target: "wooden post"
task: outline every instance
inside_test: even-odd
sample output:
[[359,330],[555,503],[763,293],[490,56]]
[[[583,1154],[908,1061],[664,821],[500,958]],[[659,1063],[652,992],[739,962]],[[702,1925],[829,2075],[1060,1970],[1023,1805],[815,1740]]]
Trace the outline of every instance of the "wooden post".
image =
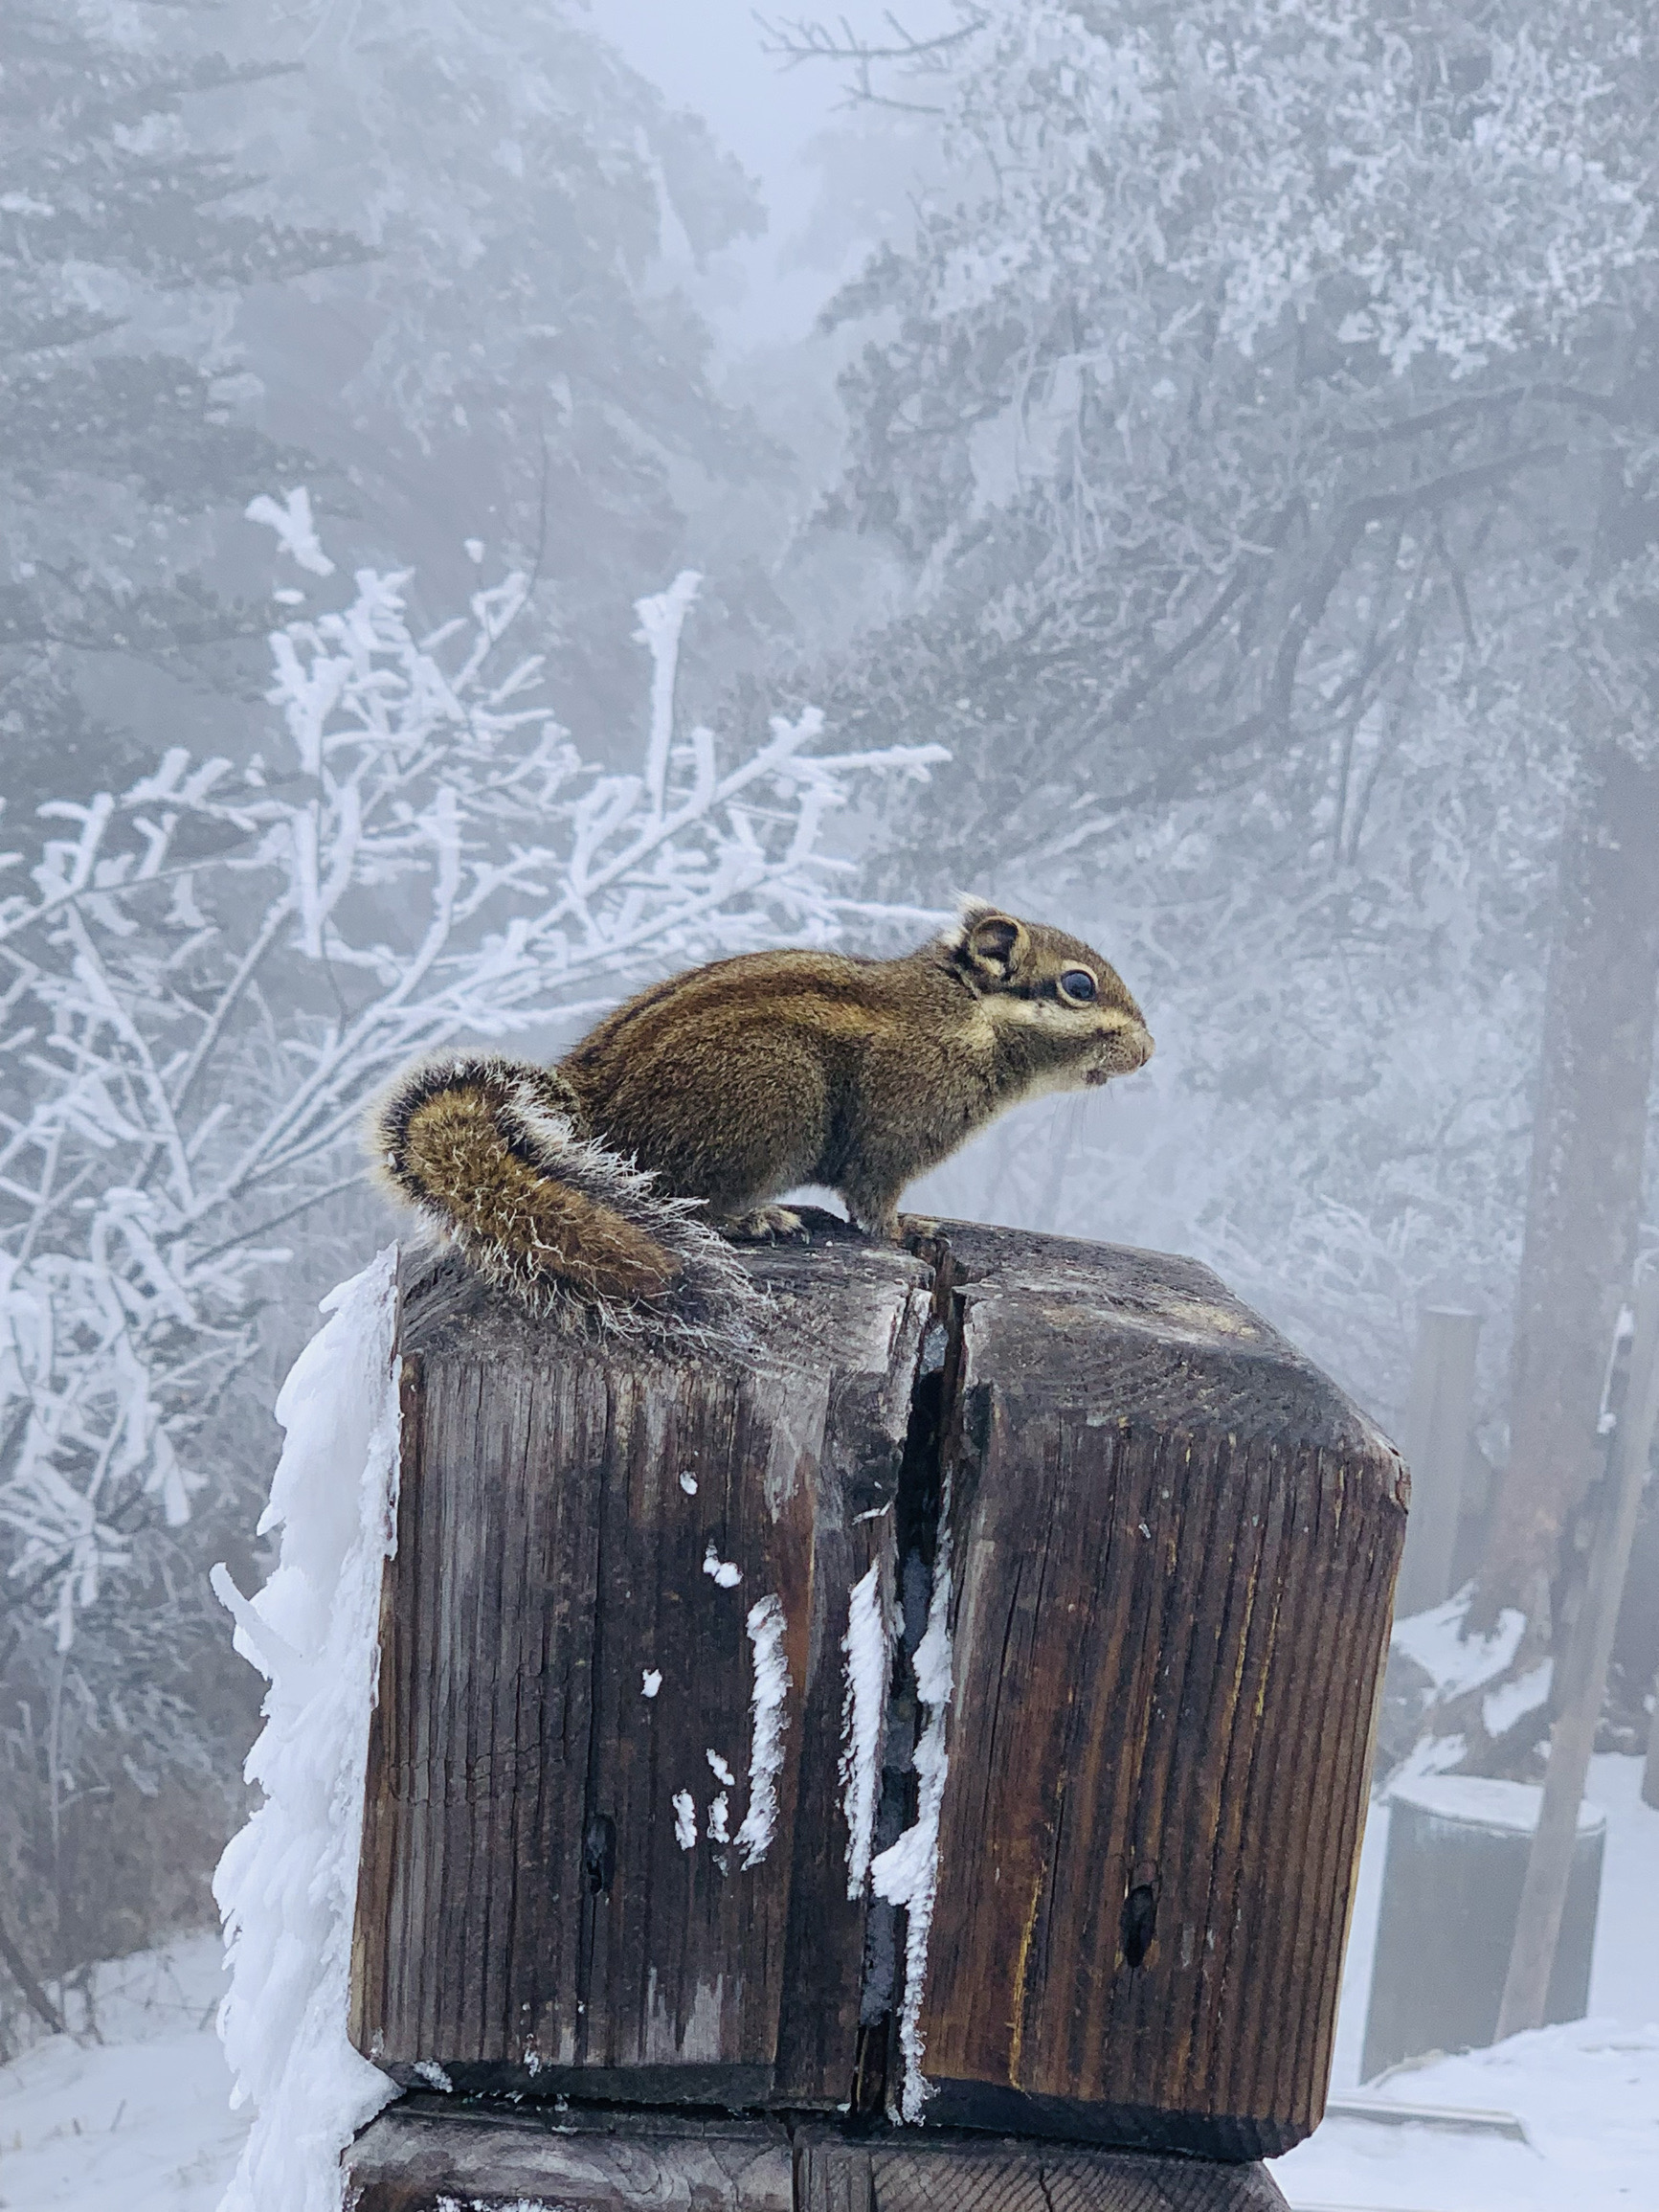
[[[934,2208],[968,2201],[969,2128],[1027,2140],[991,2203],[1042,2205],[1041,2174],[1073,2176],[1078,2207],[1164,2201],[1230,2212],[1280,2201],[1254,2161],[1304,2137],[1322,2111],[1406,1489],[1399,1455],[1330,1383],[1193,1262],[952,1224],[906,1253],[874,1247],[819,1216],[814,1245],[748,1254],[770,1298],[763,1341],[749,1362],[669,1361],[556,1339],[448,1262],[406,1263],[400,1283],[403,1426],[397,1551],[387,1567],[352,1975],[352,2039],[415,2096],[375,2123],[347,2160],[363,2212],[538,2195],[502,2130],[538,2128],[544,2166],[580,2112],[606,2140],[590,2185],[554,2174],[551,2201],[624,2205],[621,2105],[656,2145],[662,2203],[780,2203],[774,2152],[787,2139],[796,2204]],[[429,2091],[509,2099],[463,2158]],[[695,2107],[749,2115],[735,2136],[685,2119]],[[1147,2197],[1131,2169],[1155,2159],[1166,2198]]]
[[1440,1604],[1448,1594],[1472,1417],[1475,1360],[1482,1317],[1465,1309],[1436,1306],[1421,1310],[1403,1440],[1404,1455],[1412,1475],[1412,1511],[1397,1595],[1397,1613],[1402,1617]]
[[454,2105],[430,2093],[415,2093],[371,2122],[351,2151],[347,2212],[451,2212],[458,2206],[513,2207],[520,2212],[1289,2212],[1284,2197],[1265,2169],[1015,2138],[917,2131],[854,2134],[820,2122],[572,2106],[567,2110]]
[[1560,1682],[1537,1830],[1531,1850],[1496,2030],[1497,2041],[1542,2024],[1575,1843],[1579,1809],[1594,1745],[1622,1591],[1659,1410],[1659,1275],[1650,1269],[1639,1289],[1625,1396],[1614,1438],[1605,1504],[1598,1519],[1582,1605],[1558,1663]]

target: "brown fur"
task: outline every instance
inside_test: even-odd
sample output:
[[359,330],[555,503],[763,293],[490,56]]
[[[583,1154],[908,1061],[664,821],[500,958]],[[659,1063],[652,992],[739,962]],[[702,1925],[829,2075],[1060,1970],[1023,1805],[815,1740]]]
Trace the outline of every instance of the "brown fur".
[[[875,962],[826,952],[785,951],[741,956],[665,980],[610,1014],[551,1072],[491,1059],[442,1063],[410,1072],[375,1109],[371,1140],[392,1185],[437,1219],[475,1266],[534,1303],[570,1297],[614,1324],[631,1310],[709,1318],[724,1289],[687,1204],[702,1201],[713,1222],[737,1229],[784,1190],[808,1182],[839,1190],[857,1223],[877,1235],[893,1236],[902,1189],[1012,1104],[1052,1090],[1089,1087],[1143,1065],[1153,1048],[1138,1007],[1109,962],[1081,940],[973,902],[944,935],[901,959]],[[1060,979],[1081,968],[1095,980],[1093,1003],[1073,1004]]]
[[449,1089],[423,1103],[409,1118],[406,1171],[428,1189],[456,1193],[457,1239],[469,1253],[487,1262],[502,1251],[523,1271],[555,1273],[581,1295],[646,1298],[662,1297],[682,1272],[678,1263],[654,1238],[613,1209],[545,1175],[497,1141],[496,1117],[480,1091]]

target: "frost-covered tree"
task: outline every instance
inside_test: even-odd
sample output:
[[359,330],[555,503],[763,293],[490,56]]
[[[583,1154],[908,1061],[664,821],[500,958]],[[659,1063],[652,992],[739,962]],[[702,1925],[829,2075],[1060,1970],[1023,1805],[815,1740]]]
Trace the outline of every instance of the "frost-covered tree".
[[[1565,812],[1581,824],[1569,850],[1604,851],[1617,814],[1645,822],[1654,687],[1654,68],[1652,22],[1625,0],[1477,9],[1268,0],[984,0],[946,37],[862,58],[822,30],[793,41],[855,62],[874,94],[934,109],[953,180],[922,205],[912,243],[882,255],[831,312],[874,331],[846,383],[855,434],[843,511],[908,554],[924,605],[824,692],[845,726],[937,731],[958,761],[918,839],[898,834],[955,879],[1068,882],[1148,998],[1184,1109],[1145,1156],[1140,1188],[1087,1177],[1115,1226],[1193,1238],[1228,1261],[1385,1412],[1398,1407],[1415,1294],[1474,1289],[1496,1309],[1488,1349],[1499,1354],[1519,1255],[1532,1095],[1565,1072],[1553,1172],[1535,1187],[1513,1404],[1517,1441],[1486,1603],[1535,1578],[1586,1470],[1604,1348],[1635,1235],[1658,901],[1633,858],[1572,972],[1608,960],[1618,1018],[1565,1044],[1560,1010],[1586,993],[1558,981],[1544,1019],[1546,948],[1559,914],[1554,858]],[[1502,1449],[1502,1381],[1488,1372],[1489,1443]],[[1617,1064],[1611,1121],[1596,1088]]]
[[[249,1502],[224,1462],[227,1433],[268,1410],[272,1353],[264,1329],[296,1228],[363,1180],[356,1127],[368,1095],[408,1056],[462,1035],[480,1039],[584,1025],[634,975],[786,937],[826,942],[865,907],[824,834],[830,816],[873,778],[926,775],[936,750],[828,751],[817,711],[776,721],[753,746],[674,719],[675,660],[700,579],[688,571],[637,609],[653,673],[636,764],[625,772],[586,762],[537,691],[541,663],[513,643],[530,586],[521,572],[474,594],[466,614],[421,637],[410,628],[409,576],[363,571],[335,610],[300,614],[271,636],[278,743],[240,766],[174,750],[125,790],[46,805],[41,838],[20,822],[0,895],[5,1111],[0,1114],[0,1664],[11,1668],[10,1697],[51,1709],[16,1757],[39,1775],[55,1838],[78,1762],[62,1746],[66,1724],[94,1757],[101,1727],[129,1755],[135,1732],[165,1757],[168,1729],[188,1739],[188,1692],[175,1686],[146,1718],[143,1700],[167,1674],[170,1602],[200,1600],[191,1510]],[[253,503],[304,572],[330,573],[303,492]],[[108,1655],[144,1645],[154,1644],[127,1690]]]
[[[686,557],[688,513],[726,487],[777,482],[787,461],[717,394],[709,334],[679,279],[765,221],[753,188],[698,117],[677,111],[606,42],[603,12],[561,1],[527,9],[509,0],[301,0],[277,25],[248,17],[240,33],[250,56],[269,33],[296,71],[239,102],[243,140],[267,180],[257,204],[280,220],[324,222],[347,208],[373,258],[307,288],[248,300],[235,333],[263,389],[260,418],[276,435],[311,443],[341,468],[347,483],[330,500],[360,558],[412,560],[426,589],[455,588],[462,541],[479,537],[536,577],[532,615],[556,664],[572,725],[602,743],[633,700],[620,620],[632,598]],[[743,636],[779,613],[758,576],[733,571],[711,582],[703,637]]]
[[247,211],[246,189],[257,180],[230,150],[216,108],[237,87],[270,88],[271,64],[207,54],[187,61],[158,46],[154,21],[69,0],[16,0],[5,10],[0,77],[0,741],[12,801],[91,788],[112,738],[83,693],[86,675],[139,659],[190,671],[205,649],[262,634],[270,615],[223,591],[211,573],[207,518],[241,506],[290,459],[249,422],[236,386],[241,366],[223,342],[230,303],[250,287],[271,288],[362,252],[333,219],[304,227]]

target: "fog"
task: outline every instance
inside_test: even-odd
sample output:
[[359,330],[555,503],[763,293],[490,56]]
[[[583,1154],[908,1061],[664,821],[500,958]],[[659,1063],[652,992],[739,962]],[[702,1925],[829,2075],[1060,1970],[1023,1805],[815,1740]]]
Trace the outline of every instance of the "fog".
[[[1375,1776],[1538,1784],[1636,1407],[1631,1315],[1659,1245],[1652,1049],[1659,977],[1659,329],[1654,214],[1658,32],[1637,0],[1288,8],[1272,0],[862,0],[820,21],[718,0],[312,0],[154,10],[112,0],[11,0],[0,17],[0,2076],[112,1962],[213,1925],[211,1868],[249,1801],[239,1772],[260,1696],[206,1583],[217,1560],[249,1589],[271,1560],[257,1526],[279,1444],[272,1405],[324,1296],[396,1232],[359,1158],[363,1104],[412,1055],[460,1040],[549,1059],[632,988],[698,960],[784,942],[890,956],[977,894],[1098,945],[1144,1007],[1156,1057],[1109,1088],[1023,1106],[910,1189],[908,1208],[1184,1253],[1207,1263],[1405,1446],[1419,1479],[1419,1527],[1379,1732]],[[1659,1967],[1628,1856],[1652,1847],[1659,1513],[1643,1456],[1644,1500],[1619,1570],[1592,1780],[1621,1807],[1588,2009],[1651,2021],[1614,1951]],[[1341,2052],[1355,2079],[1385,1831],[1376,1826]]]

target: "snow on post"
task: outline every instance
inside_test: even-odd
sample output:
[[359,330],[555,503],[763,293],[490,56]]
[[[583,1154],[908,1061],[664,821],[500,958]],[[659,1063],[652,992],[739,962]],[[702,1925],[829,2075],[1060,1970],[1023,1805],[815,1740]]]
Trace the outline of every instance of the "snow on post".
[[783,1765],[783,1740],[787,1723],[785,1704],[791,1680],[784,1649],[786,1621],[780,1597],[773,1593],[754,1603],[745,1618],[752,1657],[751,1734],[748,1810],[736,1837],[741,1866],[751,1868],[766,1856],[775,1833],[777,1820],[777,1780]]
[[924,2047],[920,2020],[938,1878],[940,1824],[949,1762],[946,1736],[947,1713],[953,1689],[953,1651],[949,1616],[952,1590],[951,1483],[947,1476],[941,1499],[938,1546],[927,1622],[913,1660],[918,1700],[927,1718],[913,1755],[918,1794],[916,1819],[870,1865],[874,1894],[907,1909],[904,1998],[900,2023],[900,2046],[905,2061],[899,2114],[906,2123],[918,2123],[930,2089],[922,2073]]
[[213,1885],[224,1918],[232,1986],[220,2012],[220,2033],[237,2083],[233,2102],[253,2098],[258,2116],[220,2212],[340,2212],[343,2183],[339,2156],[357,2131],[397,2092],[347,2042],[348,1974],[360,1846],[370,1714],[374,1697],[382,1564],[394,1548],[398,1455],[398,1381],[393,1355],[396,1248],[392,1247],[323,1302],[328,1320],[298,1358],[276,1403],[286,1438],[258,1531],[281,1530],[278,1566],[254,1598],[243,1597],[222,1565],[213,1569],[213,1587],[235,1618],[235,1648],[268,1677],[264,1727],[245,1765],[265,1799],[222,1855]]
[[861,1900],[870,1868],[890,1660],[887,1625],[880,1589],[880,1562],[874,1563],[850,1592],[847,1632],[842,1640],[845,1683],[842,1722],[842,1749],[839,1768],[848,1837],[846,1860],[848,1900]]

